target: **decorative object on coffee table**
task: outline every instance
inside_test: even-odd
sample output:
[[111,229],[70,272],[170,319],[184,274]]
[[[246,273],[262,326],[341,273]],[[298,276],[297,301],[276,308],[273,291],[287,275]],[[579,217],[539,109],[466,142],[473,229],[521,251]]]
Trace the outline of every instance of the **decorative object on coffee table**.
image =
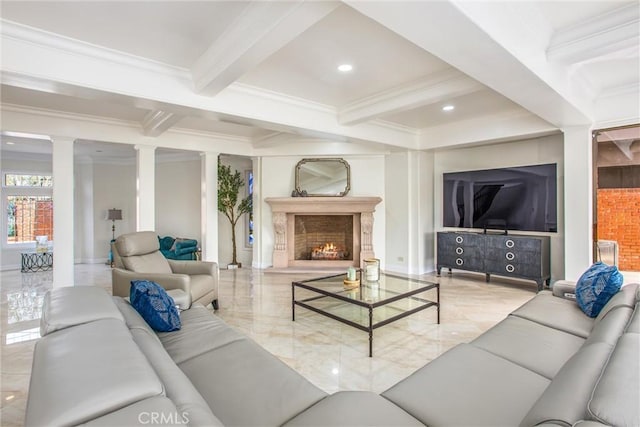
[[364,264],[364,277],[367,282],[377,282],[380,278],[380,260],[376,258],[369,258],[363,260]]
[[245,184],[238,170],[231,171],[231,166],[222,165],[218,159],[218,210],[224,214],[231,224],[232,240],[232,261],[228,266],[229,270],[241,267],[241,264],[237,262],[237,254],[236,233],[235,228],[238,221],[243,215],[252,211],[252,196],[250,195],[238,202],[239,191]]

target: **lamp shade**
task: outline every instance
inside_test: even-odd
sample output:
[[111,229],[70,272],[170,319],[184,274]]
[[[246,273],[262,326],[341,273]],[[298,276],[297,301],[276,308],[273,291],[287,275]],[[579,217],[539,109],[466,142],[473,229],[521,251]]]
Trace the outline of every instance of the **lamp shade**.
[[106,219],[114,221],[117,220],[122,220],[122,210],[118,209],[109,209],[108,212],[108,218]]

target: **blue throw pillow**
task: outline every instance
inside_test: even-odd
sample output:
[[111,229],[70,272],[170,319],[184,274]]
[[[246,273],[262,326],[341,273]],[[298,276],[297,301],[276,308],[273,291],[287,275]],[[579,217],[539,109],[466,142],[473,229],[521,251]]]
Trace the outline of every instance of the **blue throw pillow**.
[[131,282],[130,295],[130,300],[131,304],[151,327],[155,330],[161,332],[169,332],[181,329],[181,323],[179,313],[174,301],[161,286],[154,282],[145,280],[136,280]]
[[600,312],[613,295],[619,291],[623,282],[623,276],[618,270],[616,266],[610,266],[601,262],[597,262],[590,267],[579,279],[576,286],[576,300],[579,306],[586,315],[593,318],[597,317]]

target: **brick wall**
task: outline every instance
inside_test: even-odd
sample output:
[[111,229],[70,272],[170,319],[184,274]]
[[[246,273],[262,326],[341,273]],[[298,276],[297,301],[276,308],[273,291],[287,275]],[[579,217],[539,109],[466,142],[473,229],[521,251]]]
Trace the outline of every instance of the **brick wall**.
[[640,188],[617,188],[613,189],[597,189],[597,226],[598,240],[613,240],[618,242],[619,251],[618,262],[620,270],[635,271],[640,271]]

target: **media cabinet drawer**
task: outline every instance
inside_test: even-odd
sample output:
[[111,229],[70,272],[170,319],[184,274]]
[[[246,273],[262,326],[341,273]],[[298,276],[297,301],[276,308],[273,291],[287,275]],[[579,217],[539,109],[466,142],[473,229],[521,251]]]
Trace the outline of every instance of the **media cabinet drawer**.
[[506,262],[489,260],[485,260],[485,272],[492,274],[505,275],[530,278],[539,278],[542,274],[539,263],[538,265],[528,263]]
[[516,251],[531,251],[540,252],[542,243],[541,239],[534,237],[506,236],[500,235],[487,235],[486,242],[487,248],[506,249],[510,249]]
[[541,262],[540,251],[525,251],[491,248],[487,248],[485,254],[485,259],[488,261],[493,261],[507,263],[525,263],[534,265],[539,267]]
[[443,257],[438,257],[438,266],[442,267],[473,270],[482,271],[484,270],[484,259],[480,256],[473,257],[469,256],[447,256]]

